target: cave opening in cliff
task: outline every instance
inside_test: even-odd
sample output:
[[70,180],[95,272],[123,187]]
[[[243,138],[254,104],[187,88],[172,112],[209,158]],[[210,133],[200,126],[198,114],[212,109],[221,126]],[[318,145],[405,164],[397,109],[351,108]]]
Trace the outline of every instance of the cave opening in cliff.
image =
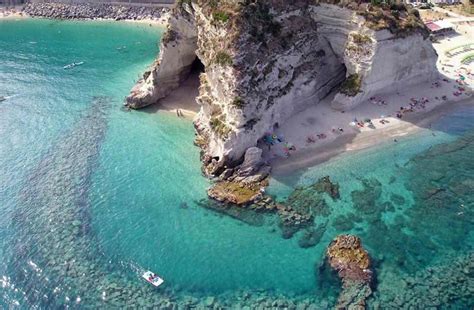
[[197,55],[191,66],[191,69],[190,74],[195,74],[199,75],[201,73],[205,72],[205,67],[204,65],[199,58]]
[[160,106],[172,110],[192,112],[194,114],[199,112],[200,106],[195,99],[199,96],[200,80],[200,74],[204,72],[205,67],[198,57],[197,56],[188,68],[189,71],[183,73],[184,77],[178,87],[164,98],[160,99]]

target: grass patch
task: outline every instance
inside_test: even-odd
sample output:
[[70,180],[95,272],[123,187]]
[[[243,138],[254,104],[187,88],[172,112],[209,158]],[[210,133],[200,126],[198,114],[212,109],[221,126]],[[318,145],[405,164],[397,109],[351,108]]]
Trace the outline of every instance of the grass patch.
[[216,116],[212,116],[210,120],[210,124],[209,122],[211,128],[218,136],[223,138],[227,138],[231,131],[231,128],[230,128],[226,125],[224,121],[220,120],[222,119]]
[[361,84],[361,79],[358,74],[352,74],[342,83],[340,92],[348,96],[354,96],[358,94],[360,90]]
[[244,205],[252,202],[255,196],[259,194],[259,186],[245,185],[236,182],[224,181],[216,183],[210,190],[212,196],[216,198],[220,197],[225,201],[233,203],[239,205]]
[[246,105],[245,104],[244,100],[240,97],[236,96],[232,102],[232,105],[237,108],[242,108]]
[[354,44],[355,43],[360,45],[372,42],[372,40],[369,36],[356,33],[352,33],[354,34],[351,34]]
[[461,60],[461,63],[467,65],[473,62],[474,62],[474,54],[469,54],[471,55],[468,55]]
[[213,21],[217,22],[226,23],[229,19],[230,18],[229,14],[223,11],[216,11],[212,13],[213,19]]
[[215,57],[215,62],[220,65],[223,66],[229,66],[233,64],[233,60],[231,55],[228,53],[224,51],[218,51]]

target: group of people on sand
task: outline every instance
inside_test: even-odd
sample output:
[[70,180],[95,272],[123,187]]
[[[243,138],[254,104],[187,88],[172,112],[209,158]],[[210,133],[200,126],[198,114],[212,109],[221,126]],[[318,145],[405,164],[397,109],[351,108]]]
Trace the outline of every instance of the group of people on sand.
[[321,134],[316,134],[316,136],[312,135],[308,136],[306,140],[306,143],[311,144],[309,143],[314,143],[318,140],[323,140],[327,138],[327,135],[324,133],[319,133]]
[[396,116],[401,119],[402,118],[404,113],[414,112],[417,110],[425,109],[426,108],[426,104],[429,103],[429,99],[425,97],[419,98],[421,99],[414,98],[412,97],[408,106],[401,106]]
[[262,139],[263,143],[267,145],[269,151],[271,150],[273,146],[280,145],[281,145],[281,150],[284,156],[287,158],[291,156],[291,152],[296,151],[296,147],[291,143],[290,142],[286,142],[283,136],[272,133],[267,132]]
[[[306,143],[309,144],[317,142],[319,140],[323,140],[327,138],[327,135],[324,133],[319,133],[319,134],[307,136]],[[344,133],[344,129],[341,127],[333,127],[331,130],[332,133],[336,134],[340,134]]]
[[181,109],[176,109],[176,113],[178,117],[184,117],[184,115]]
[[367,118],[362,121],[361,121],[356,118],[354,118],[354,120],[348,125],[355,127],[355,126],[358,128],[362,128],[366,127],[366,126],[370,128],[375,129],[375,127],[371,119],[369,118]]
[[370,103],[372,103],[372,104],[380,106],[387,105],[386,99],[385,101],[383,98],[375,96],[373,96],[369,98]]

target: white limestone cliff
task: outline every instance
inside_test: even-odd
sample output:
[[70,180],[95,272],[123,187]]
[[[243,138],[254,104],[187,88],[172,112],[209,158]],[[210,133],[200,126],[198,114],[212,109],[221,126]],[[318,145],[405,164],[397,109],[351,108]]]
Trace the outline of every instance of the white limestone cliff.
[[[334,108],[344,110],[352,108],[369,97],[395,87],[400,88],[429,80],[436,74],[437,55],[430,42],[420,31],[407,32],[402,36],[384,29],[378,30],[371,27],[359,11],[330,4],[315,5],[313,1],[300,0],[290,4],[279,1],[264,1],[251,4],[236,11],[237,4],[227,0],[226,11],[215,11],[204,5],[206,0],[197,0],[176,9],[172,15],[168,32],[165,36],[159,58],[149,73],[135,86],[127,100],[129,107],[138,108],[156,102],[178,86],[187,74],[194,59],[198,57],[205,67],[205,73],[201,74],[198,102],[201,108],[195,122],[198,137],[196,141],[203,149],[203,161],[208,175],[218,175],[238,165],[242,160],[247,149],[255,146],[265,133],[282,124],[293,115],[315,104],[335,89],[340,88],[332,103]],[[225,16],[222,21],[216,18],[216,12]]]
[[184,15],[171,15],[168,21],[168,30],[162,40],[160,47],[160,53],[157,60],[132,89],[130,94],[127,98],[126,104],[132,108],[139,108],[150,105],[167,96],[170,92],[178,87],[183,80],[187,78],[192,64],[196,57],[197,41],[197,37],[196,28],[192,20],[187,19]]

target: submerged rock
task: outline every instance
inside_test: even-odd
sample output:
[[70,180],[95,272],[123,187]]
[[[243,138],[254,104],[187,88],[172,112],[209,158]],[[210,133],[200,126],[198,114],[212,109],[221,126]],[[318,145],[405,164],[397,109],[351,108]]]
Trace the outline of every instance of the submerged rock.
[[298,245],[302,248],[307,248],[312,247],[318,244],[323,236],[326,230],[326,224],[324,224],[315,229],[314,228],[310,228],[305,231],[304,231],[303,235],[298,242]]
[[319,193],[323,193],[324,192],[331,196],[334,199],[338,199],[340,198],[339,189],[339,184],[337,183],[332,183],[329,176],[325,176],[325,177],[319,179],[318,182],[313,185],[313,186]]
[[351,196],[353,204],[355,209],[361,213],[367,218],[374,220],[380,218],[381,214],[384,210],[379,202],[382,194],[382,185],[375,177],[370,179],[363,179],[362,181],[363,189],[359,190],[352,191]]

